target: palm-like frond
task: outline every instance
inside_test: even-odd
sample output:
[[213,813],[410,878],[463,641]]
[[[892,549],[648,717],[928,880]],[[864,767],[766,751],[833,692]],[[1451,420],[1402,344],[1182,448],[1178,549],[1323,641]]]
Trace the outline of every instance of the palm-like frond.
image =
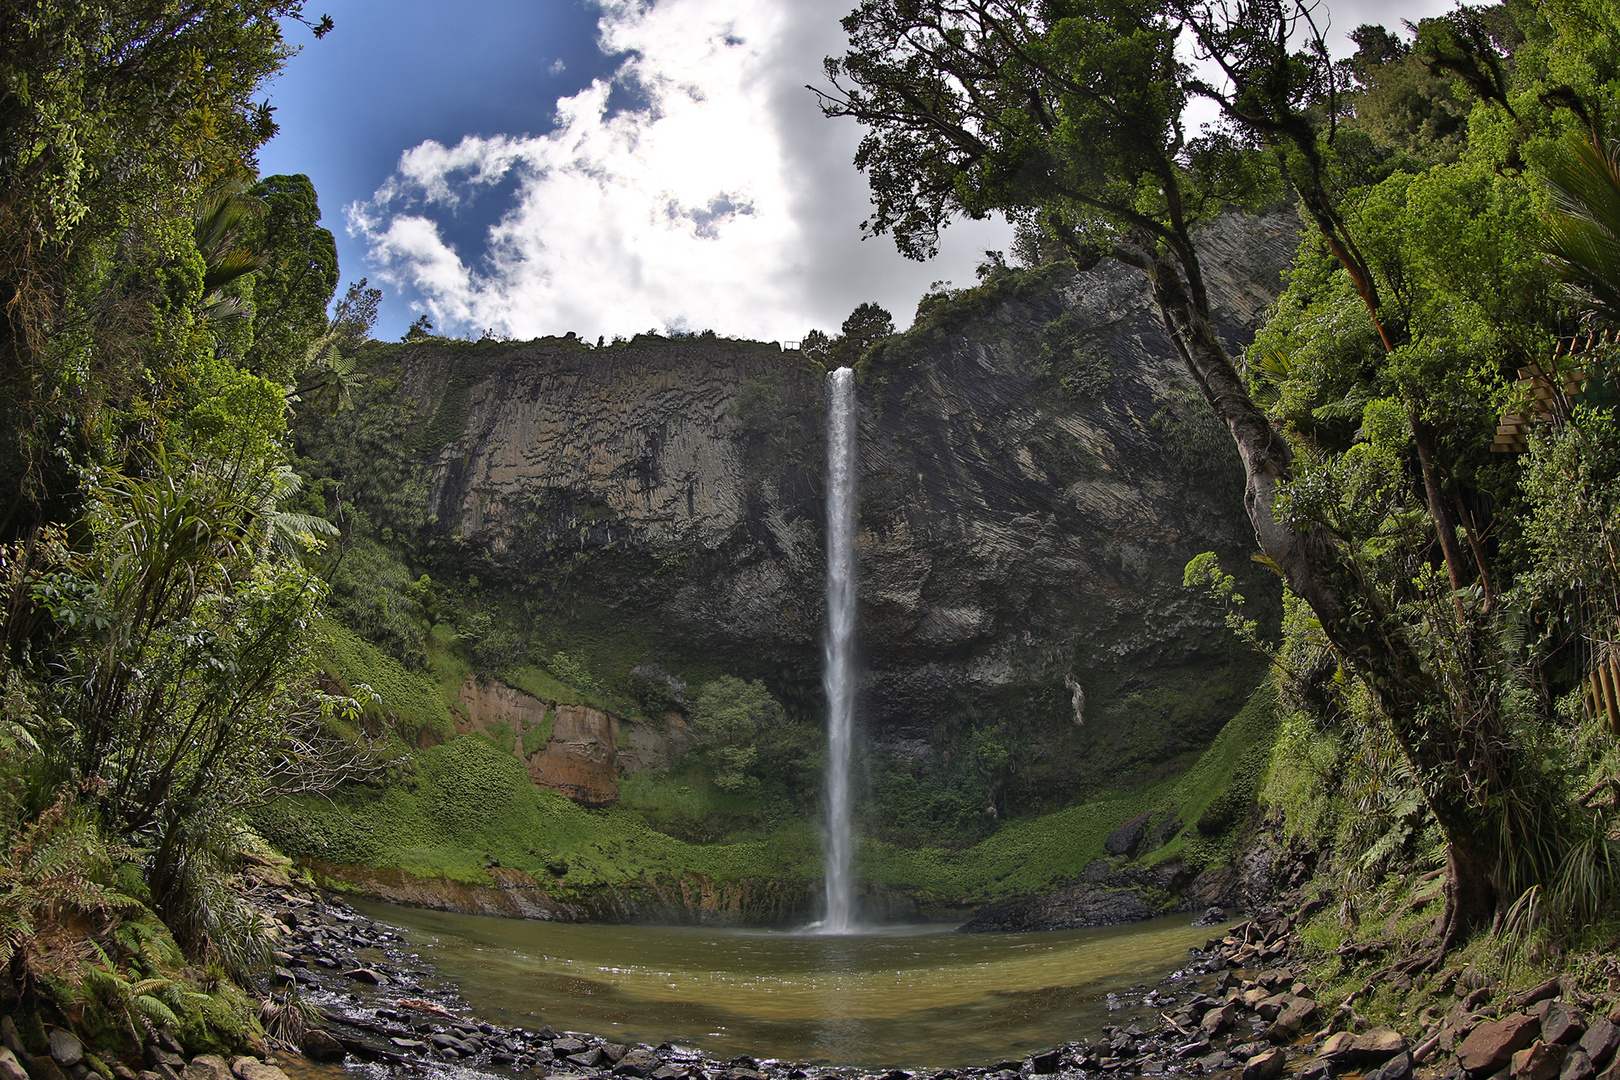
[[335,328],[315,341],[307,351],[302,369],[307,373],[305,382],[287,393],[289,402],[305,400],[318,401],[326,398],[333,416],[340,411],[353,409],[353,393],[366,380],[366,375],[356,371],[356,358],[345,354],[340,350],[339,333]]
[[202,316],[211,321],[247,316],[249,309],[239,298],[224,296],[221,290],[241,278],[264,268],[268,261],[267,254],[249,246],[248,226],[264,212],[264,204],[234,188],[224,188],[211,193],[200,202],[193,219],[194,244],[204,261]]
[[1559,277],[1585,295],[1605,320],[1620,322],[1620,157],[1600,147],[1588,137],[1567,136],[1543,173],[1553,205],[1544,219],[1548,234],[1545,248],[1548,260]]

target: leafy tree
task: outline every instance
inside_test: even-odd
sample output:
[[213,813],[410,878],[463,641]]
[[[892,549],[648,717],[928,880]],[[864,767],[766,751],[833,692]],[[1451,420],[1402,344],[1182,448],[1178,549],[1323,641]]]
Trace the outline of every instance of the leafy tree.
[[184,5],[168,0],[74,3],[28,0],[0,9],[0,391],[0,534],[18,536],[43,520],[70,518],[75,475],[64,459],[118,451],[125,409],[138,429],[159,422],[184,381],[184,366],[205,341],[189,341],[199,260],[190,222],[202,193],[251,180],[253,153],[276,130],[268,107],[252,97],[288,54],[280,20],[300,16],[297,0],[243,0]]
[[[98,832],[100,848],[73,840],[80,865],[138,862],[151,900],[193,959],[219,959],[240,973],[255,934],[224,883],[241,806],[285,791],[316,790],[367,771],[363,753],[331,733],[354,702],[321,694],[309,679],[321,643],[312,617],[326,586],[308,565],[334,527],[290,508],[300,484],[285,462],[285,383],[328,327],[324,311],[336,279],[335,253],[306,178],[280,177],[256,186],[255,151],[276,129],[257,91],[290,53],[281,31],[302,9],[290,0],[26,2],[0,8],[0,463],[0,679],[7,693],[0,751],[6,794],[23,817],[49,812],[69,790],[82,807],[58,835]],[[104,984],[135,1000],[118,971],[105,971]]]
[[327,308],[340,277],[333,234],[318,225],[321,217],[317,194],[307,175],[273,175],[258,182],[249,192],[265,206],[253,242],[267,264],[256,279],[254,289],[253,343],[243,360],[252,371],[283,381],[292,380],[311,345],[328,330]]
[[[1547,337],[1534,297],[1539,272],[1511,231],[1491,242],[1489,227],[1522,227],[1532,200],[1506,176],[1518,155],[1535,152],[1530,116],[1595,115],[1592,75],[1550,91],[1516,81],[1500,20],[1467,11],[1420,26],[1417,49],[1430,71],[1460,81],[1486,100],[1470,115],[1481,158],[1421,182],[1403,174],[1347,201],[1357,178],[1369,178],[1366,138],[1339,140],[1347,71],[1331,63],[1308,6],[1275,0],[1213,5],[1183,0],[990,0],[867,0],[843,21],[851,51],[828,61],[824,111],[869,125],[855,159],[873,185],[872,231],[892,233],[903,254],[926,258],[951,216],[1002,213],[1061,240],[1081,266],[1108,255],[1142,271],[1174,346],[1243,458],[1246,503],[1263,555],[1312,611],[1343,664],[1360,678],[1416,777],[1447,842],[1449,879],[1442,945],[1487,922],[1526,886],[1551,879],[1574,842],[1533,738],[1502,697],[1511,657],[1499,650],[1489,547],[1469,506],[1459,460],[1488,430],[1490,381]],[[1316,229],[1294,282],[1316,320],[1327,306],[1335,332],[1323,340],[1340,395],[1288,414],[1309,377],[1247,383],[1214,330],[1195,230],[1222,212],[1265,204],[1287,183]],[[1307,335],[1257,350],[1256,371],[1306,374],[1289,350]],[[1214,130],[1189,136],[1180,117],[1194,97],[1214,102],[1224,119]],[[1225,79],[1202,79],[1176,51],[1183,36]],[[1581,10],[1607,43],[1583,45],[1588,60],[1617,42],[1607,17]],[[1367,36],[1365,68],[1397,62],[1395,47]],[[1380,442],[1354,443],[1354,418],[1385,434]],[[1544,34],[1544,71],[1569,51]],[[1408,463],[1422,482],[1416,506],[1405,498]],[[1459,417],[1457,446],[1441,435]],[[1255,395],[1277,395],[1269,416]],[[1442,576],[1428,563],[1437,547]]]
[[1620,324],[1620,160],[1587,137],[1568,134],[1546,164],[1544,174],[1553,204],[1544,220],[1549,234],[1547,248],[1556,275],[1579,292],[1580,298],[1610,324]]
[[867,302],[857,306],[841,325],[841,336],[832,344],[831,361],[836,366],[845,366],[854,364],[876,343],[895,334],[893,318],[887,310],[874,303]]
[[801,343],[801,350],[808,358],[825,365],[831,360],[832,341],[825,332],[818,329],[813,329],[807,332]]
[[1381,26],[1364,24],[1350,34],[1358,49],[1348,63],[1355,84],[1348,101],[1354,115],[1346,123],[1370,135],[1377,146],[1385,148],[1384,157],[1393,149],[1424,163],[1455,160],[1464,146],[1469,108],[1453,91],[1454,82],[1431,69],[1426,56]]
[[[210,869],[220,859],[218,840],[231,810],[285,793],[312,790],[364,772],[362,761],[346,745],[323,734],[323,722],[338,710],[353,714],[354,702],[314,692],[307,674],[318,665],[311,619],[326,586],[277,540],[279,501],[289,492],[273,479],[217,461],[161,458],[149,480],[109,474],[89,477],[88,548],[74,549],[59,530],[5,553],[13,615],[6,623],[8,670],[32,681],[36,736],[47,776],[95,794],[90,805],[107,831],[146,851],[152,899],[179,939],[196,953],[229,949],[238,939],[218,930],[224,898]],[[320,543],[305,533],[300,549]]]
[[329,402],[332,413],[353,409],[353,394],[366,377],[356,369],[356,357],[361,346],[367,341],[376,320],[381,298],[381,291],[367,286],[367,278],[362,278],[357,282],[351,283],[343,299],[338,302],[326,332],[311,342],[299,367],[304,382],[289,392],[288,401],[308,400]]
[[698,737],[694,747],[707,758],[712,768],[714,782],[722,791],[735,792],[756,789],[759,785],[756,767],[762,733],[781,724],[785,720],[782,708],[760,681],[745,681],[732,676],[722,676],[702,686],[693,703],[692,723]]
[[855,365],[874,344],[894,335],[895,328],[891,314],[879,305],[868,302],[858,305],[844,321],[839,336],[831,337],[819,330],[810,330],[801,344],[801,351],[810,358],[830,368]]
[[199,203],[193,217],[194,243],[204,265],[201,316],[210,321],[244,317],[250,312],[240,296],[232,294],[232,287],[247,277],[264,269],[267,259],[246,235],[263,209],[262,203],[243,195],[234,185],[206,195]]

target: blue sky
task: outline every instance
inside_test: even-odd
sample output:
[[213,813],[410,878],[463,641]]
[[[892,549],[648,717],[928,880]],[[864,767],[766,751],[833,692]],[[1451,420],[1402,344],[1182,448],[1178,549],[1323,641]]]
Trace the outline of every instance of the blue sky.
[[[710,328],[729,336],[795,341],[813,327],[832,331],[858,303],[877,300],[907,326],[919,296],[938,280],[970,285],[985,248],[1006,248],[1010,231],[1000,222],[965,223],[948,230],[939,257],[925,265],[901,259],[886,238],[861,241],[858,224],[869,214],[865,181],[849,164],[860,132],[852,122],[823,119],[804,84],[820,82],[821,57],[844,51],[838,20],[853,0],[490,0],[450,5],[438,0],[314,0],[308,14],[331,13],[336,29],[318,42],[303,25],[289,25],[289,40],[303,46],[269,90],[281,134],[260,152],[261,173],[306,172],[317,186],[326,224],[337,238],[345,283],[365,276],[385,294],[376,336],[396,340],[419,313],[428,313],[441,333],[477,337],[485,328],[516,339],[574,331],[585,337]],[[1437,13],[1449,2],[1338,2],[1332,22],[1337,30]]]
[[[336,236],[345,281],[377,273],[366,265],[366,243],[344,228],[343,206],[369,196],[394,170],[402,152],[431,138],[451,146],[468,134],[537,134],[551,129],[557,101],[612,73],[620,63],[597,48],[598,7],[573,0],[488,0],[478,5],[478,18],[461,17],[466,9],[436,0],[328,0],[310,5],[311,22],[323,12],[332,14],[335,28],[318,42],[304,25],[288,24],[288,39],[302,48],[270,88],[280,133],[260,154],[261,174],[305,172],[317,185],[326,224]],[[457,241],[474,247],[501,212],[496,199],[489,199],[445,223]],[[396,338],[415,316],[400,289],[386,287],[379,335]]]

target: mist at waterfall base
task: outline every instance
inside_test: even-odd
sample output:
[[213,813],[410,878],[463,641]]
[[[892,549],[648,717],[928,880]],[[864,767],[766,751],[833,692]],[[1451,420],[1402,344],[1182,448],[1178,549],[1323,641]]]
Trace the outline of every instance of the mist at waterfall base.
[[823,682],[828,704],[828,743],[825,785],[825,905],[825,917],[810,928],[815,933],[836,935],[857,932],[852,874],[852,817],[850,784],[855,694],[854,643],[856,603],[856,569],[854,553],[856,518],[856,443],[855,378],[852,368],[842,367],[828,373],[827,596],[828,626],[825,640]]

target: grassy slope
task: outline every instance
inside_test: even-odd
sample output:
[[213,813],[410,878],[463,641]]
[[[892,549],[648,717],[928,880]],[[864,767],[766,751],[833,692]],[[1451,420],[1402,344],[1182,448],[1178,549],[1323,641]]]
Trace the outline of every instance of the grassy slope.
[[[260,829],[289,854],[340,862],[400,868],[414,874],[487,884],[484,867],[495,861],[566,889],[632,881],[646,874],[697,872],[718,880],[759,878],[805,881],[821,877],[820,845],[812,824],[792,821],[732,843],[691,844],[656,831],[628,805],[589,811],[552,792],[535,788],[511,748],[478,736],[463,736],[413,754],[399,776],[376,788],[351,790],[334,799],[291,800],[259,814]],[[1076,877],[1087,864],[1104,856],[1103,841],[1121,822],[1151,810],[1155,826],[1169,815],[1189,824],[1149,860],[1180,855],[1201,866],[1222,861],[1232,830],[1201,833],[1195,824],[1223,801],[1247,805],[1275,732],[1270,690],[1263,687],[1222,731],[1212,746],[1178,774],[1132,791],[1106,793],[1083,805],[1005,823],[989,838],[965,850],[904,849],[868,840],[858,854],[860,876],[879,885],[925,893],[937,899],[976,903],[1042,890]],[[344,685],[368,684],[383,700],[377,708],[412,742],[423,730],[443,739],[453,733],[450,717],[466,668],[448,648],[431,649],[428,673],[414,673],[342,628],[332,627],[332,676]],[[694,813],[727,809],[707,785],[651,774],[625,780],[626,804],[668,803]],[[581,696],[536,670],[520,681],[551,700]]]
[[863,845],[861,871],[866,878],[889,885],[918,888],[976,903],[1040,891],[1076,877],[1090,862],[1107,857],[1102,843],[1121,823],[1151,811],[1150,830],[1169,816],[1188,824],[1144,860],[1153,864],[1178,855],[1201,867],[1219,864],[1228,856],[1243,814],[1211,836],[1199,831],[1197,824],[1211,806],[1229,800],[1248,806],[1275,735],[1274,699],[1269,684],[1255,692],[1242,710],[1226,724],[1211,747],[1178,774],[1133,791],[1106,793],[1079,806],[1043,815],[1011,821],[981,843],[958,852],[936,849],[902,850],[875,844]]

